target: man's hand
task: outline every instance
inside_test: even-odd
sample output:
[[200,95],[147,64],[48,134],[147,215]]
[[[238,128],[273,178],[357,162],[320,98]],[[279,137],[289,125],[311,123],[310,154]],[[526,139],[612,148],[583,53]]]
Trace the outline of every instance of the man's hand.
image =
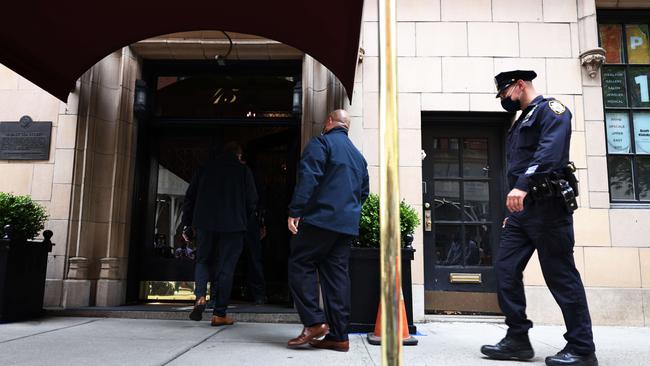
[[524,199],[528,192],[515,188],[510,191],[510,192],[507,196],[506,206],[510,212],[518,212],[523,211],[524,207]]
[[261,226],[260,229],[260,238],[261,240],[265,238],[267,235],[267,231],[266,226]]
[[298,231],[298,227],[300,219],[301,218],[297,218],[289,217],[288,220],[288,228],[290,232],[294,235],[296,235]]
[[[191,228],[184,228],[182,235],[183,239],[189,244],[196,235],[196,232],[194,228],[193,227]],[[188,237],[188,232],[191,232],[191,238],[189,235]]]

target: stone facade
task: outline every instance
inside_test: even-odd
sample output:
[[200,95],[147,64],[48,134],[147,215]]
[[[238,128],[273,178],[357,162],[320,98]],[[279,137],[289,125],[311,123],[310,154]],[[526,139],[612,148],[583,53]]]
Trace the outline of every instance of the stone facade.
[[[633,208],[609,204],[601,77],[599,72],[593,79],[581,65],[579,54],[598,46],[596,8],[646,6],[645,1],[552,0],[398,0],[398,67],[400,146],[400,181],[402,198],[422,213],[422,162],[421,158],[422,112],[451,111],[478,112],[502,111],[494,94],[493,75],[512,68],[536,70],[539,76],[534,83],[540,93],[560,99],[573,113],[571,157],[579,169],[581,207],[575,215],[576,242],[575,259],[586,287],[595,324],[650,325],[650,233],[646,223],[650,221],[650,207]],[[142,42],[108,55],[82,77],[65,105],[0,65],[0,120],[15,120],[28,113],[35,120],[52,121],[54,128],[49,162],[0,162],[0,190],[31,195],[46,206],[51,217],[46,227],[54,231],[56,245],[49,261],[46,303],[51,306],[120,305],[124,299],[137,124],[132,112],[134,83],[140,72],[141,58],[195,58],[199,48],[174,46],[173,42]],[[363,17],[361,46],[365,54],[358,68],[352,105],[347,100],[337,80],[315,60],[270,41],[262,45],[242,47],[236,57],[248,59],[303,58],[303,141],[319,132],[328,110],[345,105],[353,117],[351,137],[369,162],[372,191],[378,191],[378,14],[375,1],[366,1]],[[525,273],[530,317],[541,322],[561,322],[561,316],[545,286],[535,255]],[[415,235],[416,258],[413,264],[414,312],[417,320],[424,320],[424,249],[420,226]],[[211,35],[199,32],[190,36],[201,39]]]

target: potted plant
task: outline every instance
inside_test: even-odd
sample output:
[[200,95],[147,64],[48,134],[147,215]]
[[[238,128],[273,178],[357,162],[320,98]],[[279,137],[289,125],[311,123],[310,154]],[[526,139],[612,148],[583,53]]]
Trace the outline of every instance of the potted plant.
[[0,322],[14,321],[36,317],[44,313],[42,308],[48,255],[53,245],[50,240],[53,232],[47,230],[43,232],[44,240],[39,242],[33,240],[44,227],[47,216],[44,207],[34,201],[28,196],[17,196],[7,193],[0,192]]
[[[354,242],[351,253],[349,270],[351,281],[352,303],[350,325],[352,332],[369,332],[373,330],[380,299],[380,251],[379,197],[375,194],[371,194],[362,207],[358,240]],[[401,274],[402,286],[410,333],[415,333],[416,329],[413,323],[411,277],[411,262],[414,258],[414,250],[411,246],[414,230],[420,223],[417,211],[403,201],[400,204],[400,216],[401,256],[402,270]]]

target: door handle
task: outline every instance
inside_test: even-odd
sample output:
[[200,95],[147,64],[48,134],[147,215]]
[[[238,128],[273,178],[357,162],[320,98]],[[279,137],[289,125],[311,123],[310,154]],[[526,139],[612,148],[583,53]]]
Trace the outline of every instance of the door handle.
[[431,210],[429,209],[424,211],[424,230],[429,232],[432,231],[432,225]]

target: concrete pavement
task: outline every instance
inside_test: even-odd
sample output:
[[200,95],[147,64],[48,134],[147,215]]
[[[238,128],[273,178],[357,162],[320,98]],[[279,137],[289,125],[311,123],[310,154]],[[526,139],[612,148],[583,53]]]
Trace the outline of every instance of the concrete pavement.
[[[367,343],[365,335],[351,334],[351,351],[346,353],[312,349],[289,350],[285,347],[286,341],[299,333],[302,326],[295,324],[238,323],[231,327],[214,328],[205,320],[201,322],[167,320],[60,317],[50,317],[35,321],[0,325],[0,365],[175,365],[380,365],[380,348]],[[497,342],[506,332],[502,323],[436,322],[418,325],[420,345],[404,348],[404,365],[464,366],[469,365],[518,365],[516,362],[495,361],[482,358],[479,349],[482,344]],[[650,365],[650,328],[614,327],[596,327],[594,331],[601,365]],[[535,326],[530,335],[536,354],[536,359],[523,365],[543,365],[544,356],[555,353],[564,346],[562,335],[565,329],[558,326]]]

